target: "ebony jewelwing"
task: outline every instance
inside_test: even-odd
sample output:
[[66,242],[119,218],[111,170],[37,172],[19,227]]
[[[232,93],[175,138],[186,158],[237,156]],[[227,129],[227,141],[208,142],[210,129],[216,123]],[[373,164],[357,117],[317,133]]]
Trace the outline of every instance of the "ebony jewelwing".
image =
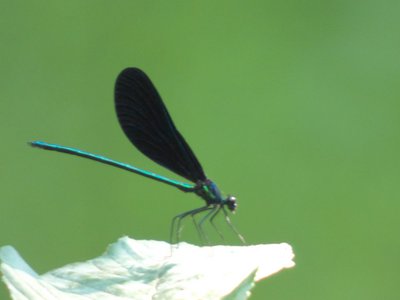
[[206,205],[180,214],[174,217],[171,226],[171,243],[173,241],[176,222],[176,240],[179,241],[182,220],[189,215],[194,219],[195,214],[207,211],[209,212],[195,225],[202,239],[204,236],[202,227],[207,218],[216,229],[220,236],[222,236],[212,221],[222,211],[227,222],[237,234],[243,243],[243,238],[237,231],[230,221],[226,208],[233,213],[237,207],[236,197],[229,195],[225,198],[215,183],[206,177],[202,167],[189,146],[183,137],[176,128],[159,94],[151,81],[145,73],[137,68],[127,68],[118,75],[115,86],[115,107],[119,122],[128,139],[145,155],[162,166],[194,183],[190,184],[171,179],[127,164],[112,160],[103,156],[73,148],[39,141],[29,143],[34,147],[66,153],[79,156],[117,167],[164,183],[176,187],[182,191],[195,193],[205,201]]

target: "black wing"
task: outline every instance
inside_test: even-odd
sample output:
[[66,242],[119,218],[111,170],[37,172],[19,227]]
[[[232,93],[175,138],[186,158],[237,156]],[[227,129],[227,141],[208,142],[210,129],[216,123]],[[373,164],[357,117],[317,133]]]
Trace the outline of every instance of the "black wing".
[[203,169],[189,146],[176,128],[161,98],[153,84],[144,72],[136,68],[127,68],[121,72],[116,81],[115,90],[115,102],[116,110],[120,125],[131,142],[144,154],[157,163],[193,182],[206,179]]

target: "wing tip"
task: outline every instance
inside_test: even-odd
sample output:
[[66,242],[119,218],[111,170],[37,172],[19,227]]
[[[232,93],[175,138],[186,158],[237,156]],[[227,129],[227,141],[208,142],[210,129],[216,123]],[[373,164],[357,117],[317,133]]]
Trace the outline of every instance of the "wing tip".
[[144,71],[141,69],[137,67],[126,67],[126,68],[122,70],[118,76],[118,78],[122,77],[140,75],[145,75]]

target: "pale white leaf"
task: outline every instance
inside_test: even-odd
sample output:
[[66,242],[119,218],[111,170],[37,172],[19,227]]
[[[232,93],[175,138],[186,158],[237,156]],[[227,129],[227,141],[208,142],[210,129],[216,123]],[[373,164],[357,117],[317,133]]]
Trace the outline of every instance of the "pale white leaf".
[[[220,246],[200,247],[185,243],[172,246],[166,242],[146,240],[135,240],[124,236],[115,243],[110,245],[103,255],[85,262],[73,263],[47,273],[39,275],[29,267],[14,248],[7,246],[0,248],[0,269],[3,274],[3,279],[10,291],[13,300],[61,300],[65,299],[78,300],[88,300],[93,299],[100,300],[151,299],[155,300],[182,299],[233,299],[238,300],[247,298],[254,283],[275,273],[285,268],[294,267],[292,247],[286,243],[276,244],[241,246]],[[46,255],[44,247],[42,255]]]

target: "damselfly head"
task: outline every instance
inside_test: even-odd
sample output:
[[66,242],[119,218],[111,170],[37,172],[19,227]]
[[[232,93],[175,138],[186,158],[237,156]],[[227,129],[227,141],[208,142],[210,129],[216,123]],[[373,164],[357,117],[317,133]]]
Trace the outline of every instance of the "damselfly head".
[[229,195],[225,200],[225,202],[229,210],[233,212],[236,210],[237,206],[237,202],[236,197]]

